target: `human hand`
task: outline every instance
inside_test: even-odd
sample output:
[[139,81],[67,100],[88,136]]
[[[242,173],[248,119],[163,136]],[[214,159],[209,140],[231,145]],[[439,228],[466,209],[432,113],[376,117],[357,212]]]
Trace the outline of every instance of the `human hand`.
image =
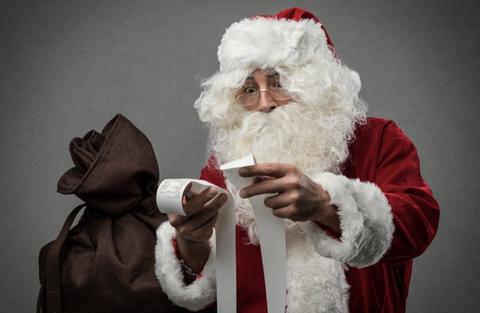
[[186,189],[182,199],[183,208],[186,214],[185,216],[174,214],[168,214],[169,223],[177,230],[177,237],[193,243],[199,243],[208,241],[212,234],[215,223],[218,215],[218,211],[227,200],[228,199],[226,195],[218,191],[213,187],[209,187],[198,194],[194,194],[190,191],[191,183]]
[[169,223],[176,229],[176,240],[179,251],[180,257],[188,267],[197,273],[201,272],[204,264],[208,257],[210,249],[208,241],[212,235],[214,226],[218,215],[218,211],[227,200],[228,198],[225,194],[221,194],[213,187],[207,188],[197,195],[190,192],[191,184],[186,189],[185,193],[182,199],[182,203],[186,216],[182,216],[174,214],[168,214]]
[[272,163],[260,163],[252,166],[241,168],[238,173],[244,177],[256,177],[254,183],[241,189],[239,194],[243,198],[248,198],[256,195],[273,193],[274,195],[267,197],[264,202],[266,206],[272,208],[274,215],[282,218],[286,218],[296,221],[302,221],[311,220],[320,222],[335,229],[340,229],[333,224],[338,224],[338,219],[335,206],[330,204],[330,197],[326,191],[320,185],[316,183],[295,166],[290,164]]

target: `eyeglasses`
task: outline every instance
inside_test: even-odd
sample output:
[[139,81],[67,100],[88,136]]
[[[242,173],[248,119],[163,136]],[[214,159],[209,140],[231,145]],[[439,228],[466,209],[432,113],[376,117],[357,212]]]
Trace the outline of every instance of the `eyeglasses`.
[[257,104],[259,100],[261,92],[267,92],[271,96],[274,101],[278,102],[282,102],[287,101],[292,99],[292,97],[287,90],[280,86],[273,86],[275,87],[258,89],[255,87],[243,87],[241,91],[236,95],[238,101],[244,105],[248,106]]

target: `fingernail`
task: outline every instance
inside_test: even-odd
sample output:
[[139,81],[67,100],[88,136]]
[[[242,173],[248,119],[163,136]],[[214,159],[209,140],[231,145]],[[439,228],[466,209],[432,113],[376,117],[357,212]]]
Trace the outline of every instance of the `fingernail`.
[[240,191],[239,193],[240,197],[244,198],[245,194],[244,190],[243,189],[241,190]]
[[246,174],[246,169],[244,168],[240,168],[239,170],[239,174],[242,175]]

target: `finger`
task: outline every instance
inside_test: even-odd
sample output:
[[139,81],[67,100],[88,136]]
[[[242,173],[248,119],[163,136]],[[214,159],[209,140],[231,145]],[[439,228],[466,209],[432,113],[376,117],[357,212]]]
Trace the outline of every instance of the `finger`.
[[198,224],[198,226],[191,231],[194,232],[201,230],[199,229],[208,229],[213,228],[218,217],[218,212],[215,212],[214,214],[207,219],[206,219],[202,222],[204,223]]
[[276,179],[275,177],[267,176],[255,176],[254,181],[254,183],[258,183],[262,181],[272,179]]
[[296,190],[289,190],[284,192],[283,192],[276,195],[265,198],[264,203],[266,206],[272,208],[272,209],[276,209],[288,206],[288,205],[297,203],[299,198],[299,192]]
[[244,167],[240,168],[239,171],[240,176],[247,177],[264,175],[265,176],[270,176],[279,178],[284,176],[287,172],[293,168],[293,166],[289,164],[275,163],[259,163],[261,164],[256,164],[252,166]]
[[199,194],[193,197],[189,200],[182,201],[183,206],[184,210],[187,215],[191,215],[202,208],[204,205],[206,203],[215,197],[218,193],[218,191],[213,187],[208,187]]
[[288,206],[272,210],[272,213],[276,216],[282,218],[286,218],[290,219],[294,221],[298,220],[298,216],[299,216],[298,212],[298,208],[297,208],[294,206],[290,205]]
[[192,216],[185,222],[176,229],[183,234],[189,234],[202,227],[213,217],[218,214],[218,211],[206,211],[199,214],[195,214],[197,215]]
[[189,233],[184,236],[186,238],[193,241],[204,241],[210,239],[211,236],[213,232],[213,228],[216,222],[217,217],[218,215],[216,214],[213,216],[200,227]]
[[222,193],[221,193],[214,198],[210,201],[204,204],[204,209],[201,210],[212,210],[217,211],[225,204],[228,199],[228,197],[226,194]]
[[228,198],[226,194],[220,194],[210,202],[206,203],[201,209],[197,211],[193,214],[187,217],[186,224],[192,224],[192,227],[189,227],[190,231],[197,227],[213,215],[218,213],[218,211],[227,200]]
[[185,196],[186,200],[188,200],[195,196],[195,192],[194,194],[191,190],[192,184],[192,182],[189,182],[187,186],[185,187],[184,194],[184,198]]
[[269,180],[264,180],[260,182],[249,185],[241,189],[239,193],[242,198],[246,198],[261,194],[270,193],[280,193],[288,189],[289,186],[287,181],[283,179],[267,179]]

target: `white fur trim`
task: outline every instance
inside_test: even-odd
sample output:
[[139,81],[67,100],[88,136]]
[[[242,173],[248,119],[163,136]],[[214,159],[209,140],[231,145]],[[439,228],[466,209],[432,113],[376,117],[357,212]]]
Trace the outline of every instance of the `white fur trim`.
[[180,262],[176,256],[172,242],[175,237],[176,231],[168,222],[164,222],[158,228],[156,232],[157,238],[157,243],[155,249],[155,274],[163,290],[171,301],[175,304],[193,311],[198,311],[215,301],[216,297],[215,255],[215,232],[212,236],[209,241],[211,247],[210,254],[201,274],[202,275],[189,285],[186,286],[183,281],[183,275]]
[[306,64],[315,56],[323,55],[334,62],[334,55],[328,47],[326,36],[320,24],[311,19],[305,19],[298,21],[286,19],[277,19],[261,17],[246,18],[229,26],[223,36],[217,52],[220,65],[220,71],[228,71],[235,68],[256,67],[273,67],[278,65],[289,66],[298,66],[298,64]]
[[320,255],[334,259],[355,267],[361,268],[375,264],[386,252],[390,246],[394,230],[393,218],[388,200],[378,186],[370,182],[363,182],[358,179],[350,179],[342,175],[337,175],[327,172],[312,176],[313,180],[318,183],[329,193],[332,204],[337,205],[340,222],[341,234],[340,241],[329,236],[315,223],[310,221],[302,223],[302,227]]

